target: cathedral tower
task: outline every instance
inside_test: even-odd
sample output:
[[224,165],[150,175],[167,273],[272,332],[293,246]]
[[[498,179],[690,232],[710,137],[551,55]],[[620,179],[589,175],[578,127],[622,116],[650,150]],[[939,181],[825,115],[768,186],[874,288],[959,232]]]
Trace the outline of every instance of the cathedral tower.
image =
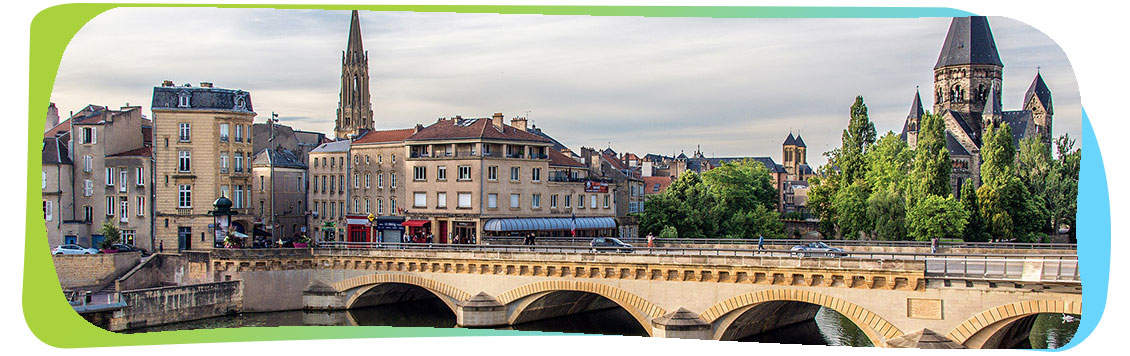
[[[972,17],[956,17],[952,21],[937,62],[934,68],[934,112],[941,114],[949,110],[960,113],[960,119],[975,133],[979,135],[983,130],[981,116],[987,101],[991,97],[999,101],[1003,67],[986,17],[974,16]],[[990,95],[990,89],[998,91]]]
[[1030,111],[1036,131],[1042,141],[1050,147],[1052,139],[1053,115],[1052,95],[1048,87],[1039,73],[1036,76],[1025,95],[1023,109]]
[[351,135],[358,135],[364,130],[373,130],[373,122],[369,86],[369,77],[367,55],[363,48],[358,13],[355,9],[352,14],[347,46],[342,58],[342,65],[341,88],[334,135],[338,138],[347,138]]

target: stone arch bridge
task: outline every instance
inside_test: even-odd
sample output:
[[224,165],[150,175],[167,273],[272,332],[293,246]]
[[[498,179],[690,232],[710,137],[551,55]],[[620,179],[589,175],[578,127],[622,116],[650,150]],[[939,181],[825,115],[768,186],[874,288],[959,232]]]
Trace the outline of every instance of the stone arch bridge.
[[437,297],[455,314],[459,327],[498,327],[610,307],[625,309],[651,336],[723,340],[733,340],[811,319],[821,307],[835,310],[856,324],[875,346],[886,347],[888,341],[926,328],[970,348],[1015,347],[1028,337],[1022,332],[1038,313],[1081,314],[1081,296],[1079,282],[1032,282],[928,278],[923,261],[843,258],[808,258],[757,256],[672,256],[668,255],[476,251],[323,249],[311,250],[213,251],[207,268],[216,280],[243,279],[245,311],[303,309],[336,310]]

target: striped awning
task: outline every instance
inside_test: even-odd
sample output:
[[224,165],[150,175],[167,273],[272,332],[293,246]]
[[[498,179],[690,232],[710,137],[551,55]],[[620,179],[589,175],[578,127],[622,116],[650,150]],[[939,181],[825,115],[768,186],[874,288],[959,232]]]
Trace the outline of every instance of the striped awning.
[[[559,230],[571,230],[573,227],[573,218],[509,218],[505,219],[493,219],[486,221],[482,228],[486,231],[504,232],[513,231],[536,231]],[[616,228],[616,223],[614,218],[610,217],[578,217],[576,220],[576,228],[581,230],[588,229],[605,229]]]

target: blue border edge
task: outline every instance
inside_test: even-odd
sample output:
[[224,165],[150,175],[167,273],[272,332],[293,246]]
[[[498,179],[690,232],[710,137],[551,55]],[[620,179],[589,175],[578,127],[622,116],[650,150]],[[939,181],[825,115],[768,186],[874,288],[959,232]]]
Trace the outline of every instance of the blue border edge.
[[1097,140],[1086,111],[1083,109],[1082,130],[1082,157],[1078,196],[1077,225],[1077,235],[1081,237],[1077,252],[1079,262],[1080,276],[1083,288],[1083,317],[1072,341],[1057,350],[1058,351],[1071,349],[1087,338],[1097,326],[1105,309],[1109,283],[1111,238],[1110,200],[1105,169]]

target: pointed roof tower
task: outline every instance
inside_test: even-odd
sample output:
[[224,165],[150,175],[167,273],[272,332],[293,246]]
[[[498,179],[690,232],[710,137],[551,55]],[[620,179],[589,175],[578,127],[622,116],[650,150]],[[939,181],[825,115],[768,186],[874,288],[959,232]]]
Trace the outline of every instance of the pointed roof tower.
[[355,63],[362,62],[366,56],[363,48],[361,32],[359,21],[359,15],[357,10],[353,10],[352,15],[345,57],[345,63]]
[[910,120],[916,120],[920,119],[924,114],[924,110],[921,102],[920,93],[916,88],[916,93],[913,100],[907,119]]
[[945,66],[975,64],[989,64],[1003,67],[1003,63],[1001,62],[989,24],[986,18],[982,16],[972,16],[970,17],[955,17],[952,21],[937,62],[934,68],[937,69]]
[[997,89],[995,85],[991,85],[988,91],[986,99],[986,112],[996,116],[1002,115],[1002,106],[1000,98],[997,97]]
[[792,134],[791,132],[790,132],[786,140],[784,141],[783,146],[797,145],[796,144],[796,140]]
[[1024,101],[1024,105],[1027,105],[1031,100],[1034,95],[1043,107],[1049,114],[1053,114],[1052,101],[1052,95],[1048,87],[1042,78],[1041,74],[1038,71],[1037,75],[1025,95]]
[[795,142],[796,146],[801,147],[806,147],[806,145],[800,135],[801,134],[797,134]]

